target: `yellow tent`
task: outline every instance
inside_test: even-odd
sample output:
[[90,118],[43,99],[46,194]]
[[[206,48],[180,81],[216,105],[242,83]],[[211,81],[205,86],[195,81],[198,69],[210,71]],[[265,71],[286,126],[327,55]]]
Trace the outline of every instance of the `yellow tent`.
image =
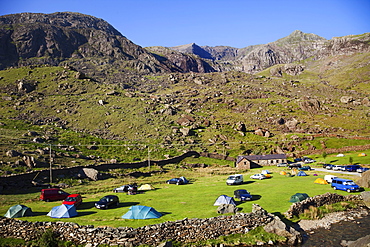
[[286,175],[286,172],[285,171],[281,171],[280,174],[281,175]]
[[148,184],[144,184],[142,185],[137,189],[140,190],[154,190],[155,189],[152,185]]
[[328,182],[322,178],[317,178],[314,182],[314,183],[321,184],[328,184]]
[[359,157],[366,156],[367,156],[366,153],[362,153],[358,154]]

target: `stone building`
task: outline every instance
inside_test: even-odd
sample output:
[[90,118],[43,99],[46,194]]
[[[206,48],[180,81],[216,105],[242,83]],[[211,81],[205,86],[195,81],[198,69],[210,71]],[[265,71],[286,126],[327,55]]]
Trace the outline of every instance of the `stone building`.
[[287,158],[285,154],[272,154],[270,155],[259,155],[239,156],[237,157],[236,166],[236,168],[241,169],[248,169],[260,167],[265,166],[273,166],[278,164],[279,163],[285,163],[287,162]]

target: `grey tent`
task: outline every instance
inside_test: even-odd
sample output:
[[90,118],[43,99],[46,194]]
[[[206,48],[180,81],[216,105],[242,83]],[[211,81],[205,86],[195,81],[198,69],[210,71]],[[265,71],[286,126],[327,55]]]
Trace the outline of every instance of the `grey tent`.
[[297,193],[293,195],[292,195],[289,201],[289,202],[293,202],[293,203],[302,201],[308,198],[309,198],[308,194],[304,193]]
[[33,212],[32,212],[31,208],[28,207],[24,205],[19,205],[20,204],[10,207],[4,216],[4,217],[11,218],[25,217],[29,216],[33,216]]
[[233,198],[231,197],[229,197],[225,195],[220,195],[222,196],[219,196],[216,200],[214,204],[214,206],[219,206],[223,204],[231,204],[235,206],[236,204]]

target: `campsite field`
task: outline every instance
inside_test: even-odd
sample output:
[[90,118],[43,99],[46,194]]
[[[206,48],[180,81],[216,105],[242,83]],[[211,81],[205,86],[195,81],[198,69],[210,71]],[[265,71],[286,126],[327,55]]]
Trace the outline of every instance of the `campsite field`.
[[[233,196],[233,191],[241,188],[249,190],[255,199],[241,203],[237,201],[237,206],[241,212],[250,212],[253,204],[258,204],[271,213],[279,215],[287,211],[291,204],[289,200],[291,195],[300,192],[313,196],[330,192],[346,195],[349,193],[342,191],[335,191],[328,185],[315,184],[314,180],[329,173],[312,170],[305,172],[310,176],[302,177],[288,177],[278,174],[282,170],[288,169],[280,167],[270,167],[266,168],[272,173],[272,178],[263,180],[253,180],[249,178],[252,174],[261,172],[263,168],[254,169],[247,171],[238,171],[233,168],[222,166],[210,166],[209,168],[189,169],[180,168],[177,164],[165,167],[165,172],[155,173],[148,177],[143,176],[136,179],[125,177],[121,179],[109,179],[93,182],[85,182],[64,190],[70,193],[81,193],[83,197],[83,203],[77,210],[79,216],[66,219],[56,219],[46,216],[53,206],[61,205],[61,201],[53,202],[43,202],[38,200],[40,188],[27,191],[10,191],[6,194],[0,195],[0,214],[4,215],[9,207],[18,204],[22,204],[31,208],[35,216],[21,218],[30,221],[67,221],[77,223],[81,225],[108,226],[116,227],[125,226],[134,228],[146,225],[178,220],[186,218],[206,218],[218,216],[217,207],[212,205],[219,195]],[[120,199],[119,207],[106,210],[99,210],[94,207],[94,203],[106,194],[116,194],[111,191],[118,186],[134,182],[140,184],[151,183],[156,189],[133,195],[128,195],[124,193],[117,193]],[[132,205],[143,205],[152,207],[164,215],[159,219],[137,220],[125,220],[120,217],[129,210]],[[244,184],[235,186],[227,186],[225,181],[228,176],[237,172],[244,175]],[[169,178],[184,176],[189,180],[191,184],[181,185],[174,185],[165,183]],[[361,177],[353,175],[343,175],[342,178],[350,178],[355,181]],[[321,167],[321,165],[310,165],[314,167]],[[157,169],[152,166],[152,170]]]

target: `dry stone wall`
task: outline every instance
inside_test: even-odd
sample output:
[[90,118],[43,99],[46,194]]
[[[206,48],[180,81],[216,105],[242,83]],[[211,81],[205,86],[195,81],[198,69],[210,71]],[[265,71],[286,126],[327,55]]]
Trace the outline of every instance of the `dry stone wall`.
[[204,219],[185,219],[177,221],[169,222],[137,228],[123,227],[114,228],[110,227],[81,226],[75,223],[65,222],[29,222],[16,219],[0,218],[0,236],[5,237],[20,238],[28,241],[35,240],[40,232],[49,229],[58,234],[61,239],[67,241],[71,241],[78,244],[90,244],[94,246],[101,244],[105,244],[125,246],[136,246],[145,244],[152,246],[156,246],[161,243],[170,240],[182,242],[192,242],[210,239],[215,239],[221,236],[239,233],[246,233],[250,230],[260,226],[264,226],[272,222],[276,217],[262,209],[259,205],[254,204],[251,213],[238,213],[234,215],[216,217]]
[[283,214],[288,218],[292,218],[293,216],[297,216],[302,213],[303,213],[305,209],[309,209],[310,206],[316,207],[320,207],[320,206],[333,204],[338,202],[347,201],[358,201],[362,200],[362,199],[361,195],[349,195],[345,196],[334,193],[329,192],[322,195],[318,195],[313,197],[310,197],[300,202],[293,203],[287,212]]

